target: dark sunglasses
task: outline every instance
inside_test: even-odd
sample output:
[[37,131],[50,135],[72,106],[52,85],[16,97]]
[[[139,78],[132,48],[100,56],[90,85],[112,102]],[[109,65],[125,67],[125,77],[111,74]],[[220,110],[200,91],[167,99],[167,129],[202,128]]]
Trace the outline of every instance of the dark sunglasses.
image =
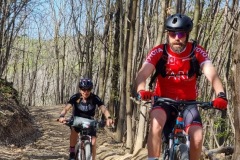
[[176,36],[180,39],[184,37],[186,37],[187,33],[185,32],[168,32],[168,33],[170,37],[175,38]]
[[83,91],[83,92],[87,92],[85,91],[89,92],[92,90],[90,89],[79,89]]

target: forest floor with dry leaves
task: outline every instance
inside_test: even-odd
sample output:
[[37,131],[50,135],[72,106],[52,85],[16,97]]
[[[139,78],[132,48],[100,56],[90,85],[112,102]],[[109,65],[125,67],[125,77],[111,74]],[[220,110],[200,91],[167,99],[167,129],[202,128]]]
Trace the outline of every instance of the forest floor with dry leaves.
[[[19,147],[15,145],[0,146],[0,160],[68,160],[69,136],[69,128],[65,125],[61,124],[56,121],[59,115],[59,112],[63,106],[59,105],[57,106],[45,106],[33,107],[29,109],[31,115],[32,115],[35,125],[38,129],[37,137],[35,141],[29,143],[23,146]],[[128,153],[128,152],[122,143],[116,143],[111,135],[112,133],[107,129],[102,129],[98,131],[97,148],[97,160],[145,160],[147,153],[146,149],[144,149],[134,156]]]

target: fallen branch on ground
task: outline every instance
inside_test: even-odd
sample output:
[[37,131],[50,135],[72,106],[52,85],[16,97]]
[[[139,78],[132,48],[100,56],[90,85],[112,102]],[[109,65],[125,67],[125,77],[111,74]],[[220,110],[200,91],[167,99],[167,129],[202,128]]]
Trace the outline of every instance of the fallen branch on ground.
[[219,159],[215,157],[215,154],[225,153],[223,154],[228,155],[232,155],[234,151],[234,148],[230,146],[226,147],[220,147],[215,149],[207,150],[204,146],[203,148],[203,152],[204,156],[210,159],[211,160],[217,160]]

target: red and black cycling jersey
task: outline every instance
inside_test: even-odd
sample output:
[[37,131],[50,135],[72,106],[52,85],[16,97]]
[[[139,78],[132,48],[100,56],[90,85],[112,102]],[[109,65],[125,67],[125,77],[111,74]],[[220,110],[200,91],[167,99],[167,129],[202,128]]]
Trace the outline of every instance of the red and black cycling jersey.
[[[188,72],[190,69],[190,64],[191,60],[190,56],[192,48],[193,47],[192,43],[188,42],[185,49],[181,54],[175,53],[172,51],[169,45],[167,45],[166,50],[168,57],[166,64],[166,77],[162,77],[161,75],[158,76],[155,88],[155,94],[159,96],[168,97],[173,99],[186,100],[195,100],[197,96],[197,86],[196,84],[197,80],[196,73],[194,76],[190,77],[188,76]],[[164,45],[162,44],[153,48],[149,53],[144,63],[149,63],[155,66],[161,57],[163,53],[163,49]],[[200,66],[200,67],[205,63],[211,63],[207,53],[201,46],[197,45],[195,49],[194,48],[194,53],[198,62]]]
[[71,104],[73,107],[73,116],[77,116],[92,119],[90,118],[94,117],[96,108],[102,106],[100,105],[104,105],[103,101],[96,95],[92,93],[90,95],[87,99],[87,101],[85,102],[82,101],[81,94],[79,93],[75,94],[74,94],[67,103]]

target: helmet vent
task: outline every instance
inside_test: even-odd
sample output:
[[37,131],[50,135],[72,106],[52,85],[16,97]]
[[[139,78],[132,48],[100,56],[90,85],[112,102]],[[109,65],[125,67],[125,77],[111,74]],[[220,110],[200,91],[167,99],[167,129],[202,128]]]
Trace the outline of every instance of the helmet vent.
[[174,18],[172,22],[173,24],[177,23],[177,18]]
[[190,32],[192,30],[193,26],[193,22],[192,22],[191,18],[185,15],[179,14],[174,14],[176,15],[172,15],[167,18],[165,25],[166,30],[171,31],[183,31]]

